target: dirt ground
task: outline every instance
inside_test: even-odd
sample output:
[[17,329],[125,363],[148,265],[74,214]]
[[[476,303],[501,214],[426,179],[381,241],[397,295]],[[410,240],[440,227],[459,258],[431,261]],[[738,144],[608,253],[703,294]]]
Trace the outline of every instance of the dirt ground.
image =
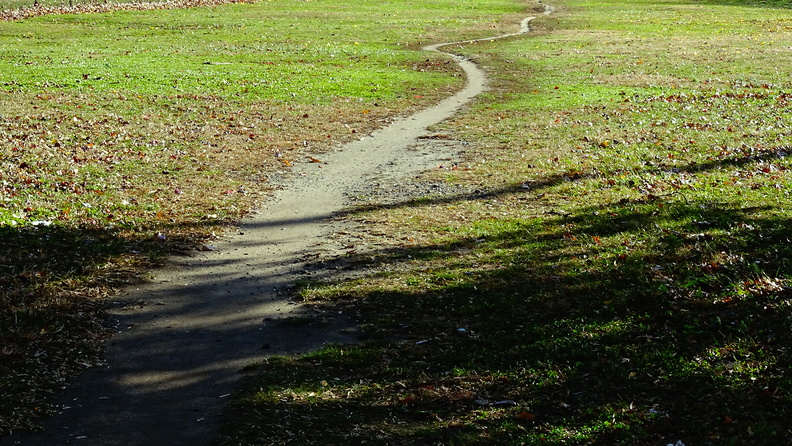
[[[332,218],[357,195],[423,195],[435,185],[406,186],[404,179],[453,159],[464,146],[457,142],[426,138],[427,128],[448,118],[486,88],[486,75],[473,62],[454,56],[467,75],[466,88],[435,106],[398,121],[311,163],[298,164],[288,178],[271,179],[281,186],[275,195],[254,217],[242,222],[236,234],[190,256],[175,258],[149,282],[127,290],[113,301],[109,310],[119,333],[106,344],[105,364],[88,370],[60,399],[59,414],[49,419],[39,433],[19,433],[0,441],[0,445],[203,445],[208,444],[217,428],[223,410],[243,375],[242,367],[275,354],[299,354],[331,342],[356,342],[354,323],[341,314],[322,314],[289,301],[289,288],[298,278],[332,278],[339,273],[337,260],[344,255],[349,232],[354,230],[342,219]],[[520,33],[528,32],[528,18],[522,24]],[[426,47],[433,52],[444,45]]]

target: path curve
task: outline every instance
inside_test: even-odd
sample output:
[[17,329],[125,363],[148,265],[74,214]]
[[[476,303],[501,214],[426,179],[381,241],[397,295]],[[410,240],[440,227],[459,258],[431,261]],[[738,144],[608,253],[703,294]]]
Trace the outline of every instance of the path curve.
[[[0,445],[80,445],[85,446],[188,445],[192,446],[208,444],[231,393],[238,387],[242,367],[273,354],[297,354],[315,349],[326,342],[354,342],[343,315],[319,315],[287,301],[287,288],[297,279],[305,276],[322,277],[329,271],[305,271],[305,260],[341,254],[344,248],[333,241],[332,235],[340,230],[331,218],[348,203],[346,192],[382,173],[405,176],[437,165],[443,154],[407,152],[430,127],[448,118],[488,87],[485,73],[468,59],[448,53],[466,71],[467,85],[454,96],[325,156],[322,164],[305,164],[305,173],[286,183],[257,215],[241,223],[239,234],[218,244],[215,251],[197,253],[194,257],[176,258],[149,283],[126,291],[114,301],[109,313],[118,322],[119,332],[106,346],[106,365],[87,370],[62,397],[58,414],[47,421],[43,431],[32,434],[17,434],[0,441]],[[519,32],[485,39],[425,46],[426,51],[440,51],[441,47],[505,38],[529,32],[531,17],[523,20]],[[295,318],[311,321],[307,323],[286,323]]]

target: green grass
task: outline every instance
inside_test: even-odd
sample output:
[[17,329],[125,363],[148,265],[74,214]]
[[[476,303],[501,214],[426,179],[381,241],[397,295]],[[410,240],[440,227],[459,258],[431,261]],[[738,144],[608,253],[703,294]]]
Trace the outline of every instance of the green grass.
[[742,2],[564,1],[555,15],[535,20],[533,36],[470,46],[463,51],[490,69],[494,87],[471,110],[436,129],[474,143],[465,147],[464,169],[425,174],[425,179],[447,181],[478,192],[405,201],[402,206],[369,204],[357,210],[375,233],[387,233],[383,250],[349,259],[372,271],[365,279],[305,287],[300,295],[315,305],[335,306],[360,320],[367,339],[349,359],[338,346],[305,357],[271,359],[238,397],[234,412],[219,444],[539,444],[664,445],[672,443],[723,445],[745,444],[774,445],[789,442],[792,386],[787,351],[792,343],[790,216],[790,58],[792,11]]
[[248,4],[211,5],[179,9],[187,3],[169,3],[148,11],[115,11],[101,14],[64,14],[62,10],[24,20],[0,22],[0,248],[0,433],[33,426],[38,416],[48,412],[47,396],[65,386],[74,374],[97,359],[97,345],[109,332],[101,324],[101,299],[138,278],[173,252],[189,250],[250,211],[270,190],[265,177],[276,170],[287,174],[294,165],[400,115],[432,103],[461,86],[456,69],[441,56],[421,53],[420,43],[474,37],[515,26],[499,22],[522,8],[504,0],[468,2],[438,1],[381,2],[301,1],[274,0]]
[[[428,23],[397,23],[401,27],[383,33],[373,22],[387,19],[389,11],[380,11],[367,23],[360,19],[347,19],[350,10],[320,11],[274,8],[270,3],[255,5],[230,5],[218,10],[165,10],[145,12],[115,12],[96,25],[95,15],[55,15],[4,25],[5,42],[2,47],[4,66],[2,82],[13,92],[37,92],[50,89],[88,94],[151,95],[206,94],[226,99],[249,101],[262,97],[274,102],[327,103],[337,97],[389,100],[403,93],[411,75],[397,68],[405,63],[409,54],[398,47],[402,35],[412,37],[423,32]],[[315,33],[327,20],[342,23],[337,32]],[[430,74],[426,81],[436,88],[449,80]],[[43,22],[46,32],[39,32]]]

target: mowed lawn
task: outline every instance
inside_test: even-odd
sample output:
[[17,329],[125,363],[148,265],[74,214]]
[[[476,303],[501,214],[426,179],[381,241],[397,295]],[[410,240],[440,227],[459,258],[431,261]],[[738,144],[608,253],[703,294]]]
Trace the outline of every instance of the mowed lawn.
[[268,196],[267,175],[296,173],[309,158],[382,125],[394,117],[428,105],[462,86],[460,71],[444,57],[420,52],[421,44],[513,31],[524,5],[504,0],[466,1],[296,1],[276,0],[227,5],[168,2],[148,11],[70,14],[59,11],[25,20],[0,22],[0,433],[29,426],[50,410],[45,399],[65,386],[76,372],[101,360],[97,348],[111,330],[101,322],[102,301],[127,284],[140,279],[174,252],[189,250],[216,236]]

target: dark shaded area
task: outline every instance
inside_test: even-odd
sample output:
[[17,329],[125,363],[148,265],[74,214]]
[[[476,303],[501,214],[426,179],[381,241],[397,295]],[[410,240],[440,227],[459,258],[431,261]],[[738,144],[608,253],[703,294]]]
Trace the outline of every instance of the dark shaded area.
[[711,3],[732,6],[750,6],[762,8],[779,8],[788,9],[792,7],[792,3],[788,0],[724,0],[712,1],[706,0],[701,2],[705,4]]
[[99,362],[99,345],[111,332],[104,319],[105,297],[113,293],[116,287],[138,282],[143,269],[159,264],[167,254],[176,252],[189,244],[188,239],[134,239],[119,229],[100,229],[88,227],[67,227],[38,225],[20,227],[0,226],[0,396],[0,433],[6,433],[13,429],[29,428],[29,418],[47,414],[52,410],[44,401],[49,395],[65,388],[67,381],[80,371]]
[[[252,249],[280,249],[296,236],[284,229],[269,236],[225,243],[213,253],[184,252],[182,256],[171,256],[165,268],[151,280],[140,281],[112,298],[103,300],[104,318],[114,335],[102,346],[108,362],[88,369],[65,391],[50,398],[58,415],[42,421],[41,432],[28,432],[18,423],[13,434],[0,440],[2,445],[148,445],[152,444],[205,445],[216,430],[219,416],[236,387],[243,367],[273,354],[302,354],[327,342],[354,342],[354,333],[340,330],[350,325],[343,315],[312,312],[288,304],[289,290],[304,253],[300,249],[288,256],[248,255]],[[120,232],[96,242],[105,249],[92,248],[85,259],[109,261],[115,269],[95,272],[98,278],[108,279],[111,271],[120,272],[129,250],[150,256],[145,265],[154,264],[165,255],[193,247],[182,233],[200,234],[200,224],[162,227],[146,240],[127,240]],[[326,220],[328,214],[318,213],[310,217],[254,222],[241,226],[244,231],[276,225],[293,229],[315,225]],[[86,368],[96,355],[95,350],[74,353],[73,363]],[[8,392],[25,391],[40,381],[19,383]],[[31,404],[43,404],[42,393],[49,389],[42,386],[31,400]],[[84,283],[89,283],[91,268],[86,260]],[[53,356],[55,346],[46,345],[45,355]],[[58,244],[64,241],[65,235],[58,230]],[[96,318],[103,315],[98,311],[86,316]]]
[[[414,290],[361,292],[322,304],[326,310],[356,314],[371,341],[343,355],[335,353],[269,362],[251,382],[236,410],[242,420],[258,420],[256,427],[230,424],[220,444],[567,444],[598,444],[663,445],[681,440],[688,444],[786,444],[792,437],[788,421],[792,408],[792,384],[788,346],[792,344],[792,291],[785,281],[792,275],[790,222],[762,207],[722,205],[692,198],[650,197],[530,220],[506,220],[487,225],[482,235],[414,248],[395,248],[353,259],[375,271],[403,264],[403,272],[414,259],[446,260],[434,269],[402,274],[421,283]],[[514,197],[531,200],[560,182],[578,180],[562,175],[532,184],[529,191],[519,187],[406,201],[386,208]],[[341,395],[334,398],[284,399],[280,392],[304,388]],[[695,173],[750,162],[743,158],[687,167]],[[621,238],[641,241],[639,245],[603,250],[601,243]],[[562,431],[590,433],[585,438],[563,437]]]

